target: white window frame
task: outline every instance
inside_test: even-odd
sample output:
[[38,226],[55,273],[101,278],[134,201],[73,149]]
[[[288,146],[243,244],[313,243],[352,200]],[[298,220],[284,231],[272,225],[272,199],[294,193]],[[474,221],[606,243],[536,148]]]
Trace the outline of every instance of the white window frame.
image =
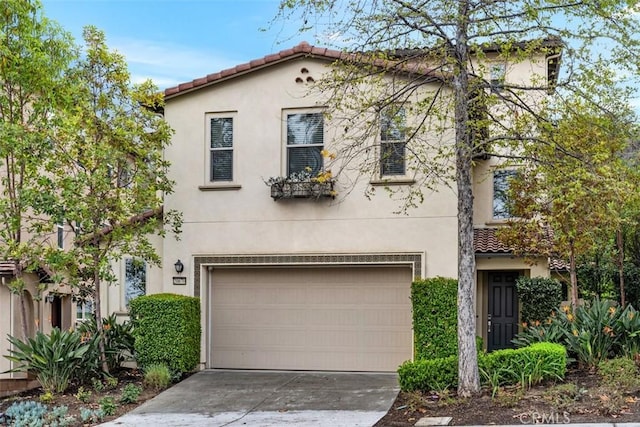
[[92,299],[88,298],[83,302],[76,302],[75,304],[76,308],[75,313],[75,322],[76,326],[86,321],[91,317],[95,315],[94,303]]
[[[205,186],[211,187],[220,186],[226,186],[237,182],[237,128],[237,111],[223,111],[225,112],[205,113],[205,120],[204,151],[205,164],[204,179]],[[216,148],[212,148],[211,131],[211,123],[212,119],[232,119],[232,139],[231,148],[224,147]],[[213,176],[212,153],[216,151],[232,151],[231,170],[231,180],[213,180]]]
[[[379,135],[378,133],[379,142],[378,159],[379,177],[381,180],[403,178],[407,176],[407,167],[408,169],[406,148],[407,142],[406,132],[407,126],[407,108],[403,105],[393,105],[383,108],[378,112],[379,126]],[[394,146],[397,144],[403,144],[403,154],[402,173],[384,173],[383,167],[384,163],[384,149],[386,145]],[[398,129],[402,134],[402,139],[384,139],[383,124],[384,116],[393,120],[387,113],[391,108],[402,111],[403,119]],[[397,116],[396,112],[393,117]]]
[[63,220],[56,224],[56,228],[57,246],[60,249],[64,249],[64,220]]
[[[502,175],[505,177],[506,181],[517,174],[517,170],[513,169],[495,169],[493,172],[491,181],[492,185],[492,189],[491,210],[491,218],[495,221],[505,221],[514,217],[510,214],[506,208],[507,200],[500,200],[501,206],[496,203],[498,201],[496,191],[496,180],[498,175]],[[509,188],[508,181],[505,188],[503,192],[508,192]],[[501,207],[501,211],[497,214],[496,209]],[[503,210],[505,214],[500,214]]]
[[[321,151],[327,148],[327,122],[324,116],[323,119],[323,144],[288,144],[288,118],[290,115],[305,114],[317,114],[324,115],[324,108],[293,108],[291,109],[282,109],[282,145],[283,149],[282,154],[282,176],[286,177],[290,175],[289,164],[289,148],[298,147],[302,146],[307,147],[319,147]],[[324,159],[321,157],[320,171],[324,171]]]

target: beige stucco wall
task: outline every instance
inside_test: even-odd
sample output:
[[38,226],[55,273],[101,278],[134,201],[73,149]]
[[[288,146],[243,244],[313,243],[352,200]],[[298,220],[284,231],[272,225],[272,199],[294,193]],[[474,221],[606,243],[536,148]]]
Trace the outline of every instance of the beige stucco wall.
[[[128,309],[125,302],[125,259],[131,258],[125,255],[123,258],[112,262],[111,267],[116,280],[111,283],[104,283],[101,289],[102,311],[104,317],[112,313],[116,314],[118,320],[125,321],[128,317]],[[162,267],[147,263],[146,268],[146,294],[152,294],[164,292],[162,281]],[[163,238],[157,235],[151,235],[147,237],[162,260]],[[174,240],[172,236],[166,239]]]
[[[177,184],[175,192],[165,198],[165,208],[180,210],[185,214],[181,241],[165,240],[163,253],[165,265],[163,280],[166,291],[193,294],[193,265],[188,261],[195,255],[218,254],[353,253],[425,252],[424,276],[456,276],[457,257],[456,222],[456,195],[448,188],[426,195],[426,202],[406,215],[395,214],[402,202],[392,199],[381,188],[370,201],[362,194],[368,181],[360,181],[353,187],[340,177],[337,185],[338,197],[334,200],[294,200],[274,202],[264,181],[270,177],[285,174],[285,160],[283,144],[283,109],[302,109],[322,105],[322,99],[306,97],[308,87],[294,81],[303,67],[316,79],[324,70],[324,63],[313,59],[299,59],[169,100],[165,112],[166,119],[175,130],[173,142],[166,152],[166,156],[172,163],[171,175]],[[231,112],[234,118],[234,183],[241,188],[203,192],[199,187],[207,184],[207,154],[206,113]],[[180,258],[186,265],[187,286],[173,286],[170,279],[174,276],[173,263]],[[325,123],[325,148],[332,152],[340,140],[334,138],[330,123]]]
[[[320,111],[325,102],[320,96],[309,94],[309,86],[295,82],[304,68],[308,71],[302,77],[321,78],[327,63],[313,58],[298,58],[166,100],[165,118],[176,133],[164,156],[171,162],[170,177],[176,182],[175,191],[165,197],[165,209],[182,211],[184,221],[179,241],[170,236],[154,242],[162,258],[164,268],[148,268],[147,293],[169,292],[194,295],[194,257],[220,255],[347,254],[419,253],[423,255],[422,276],[457,277],[457,200],[454,190],[441,185],[437,191],[425,193],[425,202],[405,215],[395,213],[402,205],[402,200],[391,197],[381,186],[369,200],[364,194],[369,178],[347,173],[338,177],[336,199],[273,201],[265,182],[269,177],[286,175],[285,126],[286,113],[294,110]],[[212,185],[208,179],[208,121],[212,115],[233,118],[234,182]],[[516,270],[531,276],[548,275],[545,261],[531,267],[521,259],[510,257],[478,258],[478,283],[476,303],[478,333],[486,339],[487,270]],[[474,169],[474,226],[479,227],[500,225],[492,220],[492,174],[499,162],[493,158],[478,161]],[[546,66],[544,60],[534,63],[513,64],[507,67],[507,82],[520,83],[534,74],[545,76]],[[103,294],[105,313],[115,312],[126,317],[122,284],[105,287]],[[325,121],[325,149],[338,153],[341,140],[335,122]],[[206,274],[200,274],[200,294],[206,302]],[[124,263],[114,264],[120,283],[124,283]],[[185,265],[184,273],[178,275],[172,266],[179,258]],[[177,276],[186,278],[186,285],[174,285],[172,279]],[[203,337],[208,328],[203,314]]]
[[[11,293],[6,285],[12,279],[3,277],[0,281],[0,313],[2,313],[2,321],[0,321],[0,378],[12,378],[25,376],[20,373],[2,373],[12,368],[12,363],[3,356],[9,354],[10,345],[7,338],[10,335],[21,338],[22,334],[22,318],[20,312],[20,305],[18,297]],[[46,322],[44,302],[36,300],[38,279],[36,275],[26,274],[24,278],[26,284],[25,291],[25,303],[28,325],[27,332],[29,336],[33,336],[38,328],[47,327]]]

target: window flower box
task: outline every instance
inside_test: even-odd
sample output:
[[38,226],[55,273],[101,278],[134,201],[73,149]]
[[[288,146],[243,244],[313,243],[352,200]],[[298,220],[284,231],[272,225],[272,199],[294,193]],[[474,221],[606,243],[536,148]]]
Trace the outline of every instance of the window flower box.
[[328,197],[335,198],[334,183],[334,179],[326,179],[316,177],[312,177],[307,174],[295,174],[288,177],[271,177],[266,183],[270,188],[270,195],[276,201],[282,199],[295,199],[299,198],[314,199],[326,198]]

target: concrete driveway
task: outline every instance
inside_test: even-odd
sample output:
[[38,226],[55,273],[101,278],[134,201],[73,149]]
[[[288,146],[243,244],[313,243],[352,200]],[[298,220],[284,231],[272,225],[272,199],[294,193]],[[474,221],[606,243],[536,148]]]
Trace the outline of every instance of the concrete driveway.
[[120,426],[271,426],[372,426],[388,411],[399,390],[396,374],[303,372],[230,371],[206,370],[199,372],[155,397],[124,416],[103,425],[111,427]]

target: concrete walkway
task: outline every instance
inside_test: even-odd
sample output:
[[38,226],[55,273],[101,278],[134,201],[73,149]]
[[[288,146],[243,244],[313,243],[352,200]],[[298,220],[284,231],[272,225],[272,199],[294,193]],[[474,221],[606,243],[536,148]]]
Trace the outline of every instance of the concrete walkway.
[[399,390],[396,374],[296,372],[234,371],[207,370],[195,374],[143,404],[124,416],[102,425],[110,427],[187,426],[319,426],[370,427],[385,415],[395,399]]

